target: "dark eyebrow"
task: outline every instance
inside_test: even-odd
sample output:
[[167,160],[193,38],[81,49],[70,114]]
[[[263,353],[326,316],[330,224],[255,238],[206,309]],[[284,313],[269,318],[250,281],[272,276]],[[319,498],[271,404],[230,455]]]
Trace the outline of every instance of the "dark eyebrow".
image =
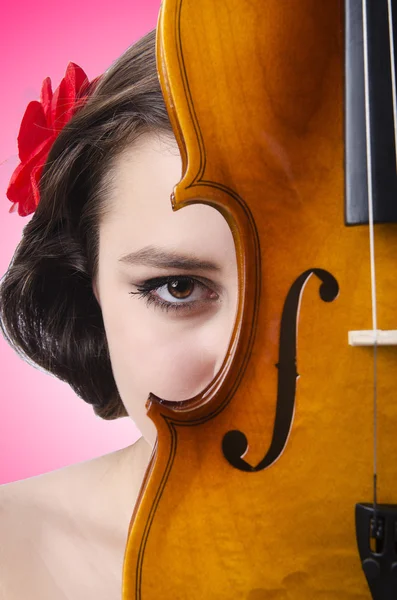
[[156,267],[166,269],[171,268],[189,271],[192,270],[200,270],[221,271],[221,267],[214,262],[202,260],[194,256],[183,255],[173,251],[169,251],[155,246],[148,246],[137,251],[133,252],[121,257],[118,261],[131,265],[143,265]]

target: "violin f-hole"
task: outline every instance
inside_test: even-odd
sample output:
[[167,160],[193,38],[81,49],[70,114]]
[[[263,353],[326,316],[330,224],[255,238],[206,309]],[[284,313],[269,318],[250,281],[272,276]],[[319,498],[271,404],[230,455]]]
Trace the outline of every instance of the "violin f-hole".
[[233,430],[226,433],[222,441],[222,451],[227,461],[234,467],[242,471],[255,472],[262,470],[272,465],[281,455],[287,443],[291,429],[295,410],[297,371],[297,332],[298,314],[301,297],[307,282],[313,274],[317,276],[321,282],[319,293],[321,299],[325,302],[331,302],[336,298],[339,292],[339,286],[333,275],[324,269],[314,268],[302,273],[293,283],[287,295],[283,308],[280,328],[279,345],[279,360],[275,366],[278,370],[278,383],[276,411],[272,439],[268,451],[262,460],[254,467],[242,458],[248,449],[248,440],[244,433],[238,430]]

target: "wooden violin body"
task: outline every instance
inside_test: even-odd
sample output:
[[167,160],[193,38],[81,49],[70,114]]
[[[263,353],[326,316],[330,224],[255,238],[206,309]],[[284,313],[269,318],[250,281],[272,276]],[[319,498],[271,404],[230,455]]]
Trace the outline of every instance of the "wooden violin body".
[[[174,190],[173,206],[177,211],[194,202],[211,204],[225,216],[234,236],[239,272],[239,308],[229,350],[219,374],[203,393],[180,404],[151,396],[147,406],[158,431],[158,442],[131,523],[124,564],[123,600],[229,599],[264,600],[371,600],[357,547],[355,521],[355,503],[372,501],[373,437],[373,348],[349,346],[348,331],[371,329],[371,292],[368,226],[346,227],[344,219],[344,28],[342,3],[334,0],[259,0],[164,0],[159,20],[157,50],[161,84],[183,160],[183,177]],[[397,502],[397,347],[378,347],[378,471],[378,501],[384,504]],[[395,331],[397,315],[397,225],[376,225],[378,328]]]

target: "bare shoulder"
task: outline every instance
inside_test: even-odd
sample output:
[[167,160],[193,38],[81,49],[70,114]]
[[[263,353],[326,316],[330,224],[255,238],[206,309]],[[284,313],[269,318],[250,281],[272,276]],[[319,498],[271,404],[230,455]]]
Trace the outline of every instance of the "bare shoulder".
[[123,558],[129,522],[150,456],[150,447],[141,439],[133,445],[115,452],[42,475],[0,486],[0,600],[51,600],[95,600],[119,600],[121,596],[121,579]]
[[15,491],[15,486],[11,484],[0,486],[0,600],[16,600],[20,597],[14,594],[13,586],[11,582],[18,577],[22,570],[21,566],[25,561],[28,554],[27,545],[26,524],[29,524],[30,530],[36,520],[36,515],[34,515],[34,508],[32,505],[29,518],[26,509],[22,513],[18,511],[17,504],[18,500]]

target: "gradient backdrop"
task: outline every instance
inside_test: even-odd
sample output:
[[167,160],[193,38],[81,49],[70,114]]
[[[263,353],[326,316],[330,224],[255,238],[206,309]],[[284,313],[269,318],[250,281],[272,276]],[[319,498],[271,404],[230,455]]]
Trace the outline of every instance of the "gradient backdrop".
[[[11,174],[19,162],[17,154],[17,135],[22,117],[29,100],[39,99],[41,84],[46,75],[51,77],[53,90],[57,87],[69,61],[75,62],[85,70],[90,80],[103,72],[127,47],[156,26],[160,0],[71,0],[64,4],[46,0],[15,0],[5,4],[1,10],[0,29],[1,50],[0,79],[1,93],[0,132],[0,278],[4,274],[22,234],[22,230],[31,217],[20,217],[17,213],[9,214],[10,203],[6,196],[6,190]],[[134,442],[140,435],[130,418],[106,421],[95,416],[90,406],[77,397],[67,384],[28,365],[10,348],[0,334],[0,484],[34,476],[120,449]]]

